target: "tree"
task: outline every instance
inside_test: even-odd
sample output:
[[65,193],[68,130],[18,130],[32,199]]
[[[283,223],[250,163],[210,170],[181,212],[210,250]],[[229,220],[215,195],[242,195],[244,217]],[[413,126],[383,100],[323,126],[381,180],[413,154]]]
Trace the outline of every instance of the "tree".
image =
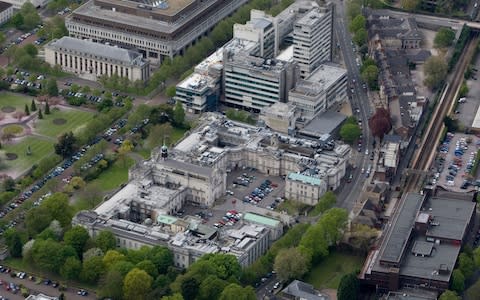
[[[223,254],[220,253],[216,254],[208,254],[201,257],[197,262],[208,262],[212,266],[215,271],[215,273],[219,278],[224,280],[228,279],[232,277],[239,278],[241,274],[241,267],[236,257],[230,254]],[[193,267],[192,270],[195,270],[195,267]]]
[[236,283],[232,283],[225,287],[225,288],[220,295],[220,296],[219,300],[229,300],[233,299],[240,300],[254,300],[256,299],[256,295],[254,290],[252,286],[242,287]]
[[355,34],[353,37],[353,41],[360,47],[366,44],[368,36],[366,29],[362,28],[355,32]]
[[43,119],[43,114],[41,109],[40,107],[38,114],[38,119]]
[[466,278],[470,278],[473,274],[475,270],[475,267],[473,259],[468,255],[466,253],[462,253],[459,255],[458,262],[458,267]]
[[278,278],[283,281],[298,278],[302,278],[302,276],[308,272],[309,268],[309,261],[305,254],[301,253],[298,248],[281,249],[275,258],[274,269],[277,273]]
[[134,147],[133,143],[129,140],[128,139],[124,141],[118,149],[118,152],[120,160],[123,162],[123,166],[126,167],[127,161],[127,154],[131,152],[132,151]]
[[148,295],[151,289],[152,279],[146,272],[137,268],[134,268],[125,276],[123,289],[124,293],[124,298],[127,300],[139,300],[148,299],[147,294]]
[[444,58],[439,56],[430,56],[426,61],[424,65],[424,70],[426,77],[424,81],[425,85],[431,89],[438,88],[445,79],[448,70],[448,66]]
[[27,211],[25,219],[25,225],[28,232],[30,236],[34,236],[41,232],[46,228],[47,228],[52,220],[52,216],[46,207],[40,206]]
[[327,191],[319,200],[318,204],[315,207],[311,213],[313,215],[317,215],[321,213],[323,213],[335,205],[337,200],[335,194],[331,191]]
[[166,88],[166,92],[165,93],[167,97],[171,98],[175,96],[176,94],[176,87],[175,85],[171,85]]
[[67,258],[76,256],[75,250],[69,246],[64,246],[58,242],[51,239],[45,240],[36,240],[32,247],[31,252],[31,256],[34,264],[39,268],[47,271],[54,272],[59,272],[60,268],[65,264]]
[[0,34],[0,45],[1,45],[6,41],[6,37],[4,33],[2,31]]
[[104,274],[106,269],[101,257],[99,256],[93,256],[83,261],[82,270],[80,274],[80,278],[84,281],[92,284],[97,282],[100,277]]
[[381,141],[385,135],[391,130],[392,126],[389,112],[384,108],[382,106],[381,108],[377,108],[374,115],[369,119],[368,124],[373,136],[378,137]]
[[55,220],[52,220],[48,228],[49,229],[51,230],[54,235],[56,240],[60,240],[62,237],[63,233],[63,229],[59,221]]
[[358,30],[367,28],[366,27],[366,20],[364,16],[360,14],[359,14],[350,22],[349,29],[351,33],[356,33]]
[[157,146],[164,142],[168,145],[170,142],[170,137],[173,131],[173,127],[168,123],[163,123],[165,124],[157,125],[153,126],[150,130],[149,134],[146,140],[147,143],[150,148],[156,147]]
[[17,13],[13,15],[11,19],[11,23],[18,29],[20,29],[24,24],[24,20],[23,15],[19,12],[17,12]]
[[194,277],[190,276],[183,279],[181,283],[181,293],[184,299],[187,300],[194,300],[196,297],[198,293],[199,287],[199,280],[198,280]]
[[98,296],[102,298],[122,299],[123,293],[123,283],[124,277],[119,271],[115,270],[109,270],[105,276],[101,280],[100,288],[98,292]]
[[84,227],[78,225],[73,227],[69,230],[65,232],[64,237],[64,243],[73,247],[77,253],[78,257],[81,257],[84,251],[84,249],[90,237],[87,231]]
[[23,246],[20,235],[17,231],[13,231],[8,230],[5,234],[6,241],[9,251],[10,255],[15,258],[18,258],[22,256],[22,252]]
[[[36,45],[30,44],[28,44],[23,47],[23,48],[28,55],[33,58],[33,57],[37,56],[38,53],[38,49],[34,46]],[[31,75],[31,76],[35,77],[32,75]],[[33,81],[35,80],[30,80]],[[31,77],[30,79],[32,79]]]
[[108,269],[117,262],[126,260],[126,259],[125,255],[115,250],[108,250],[103,258],[103,262],[105,265],[107,269]]
[[179,101],[177,101],[173,112],[173,120],[176,126],[183,126],[185,121],[185,112],[182,103]]
[[183,296],[179,293],[176,293],[170,296],[164,296],[160,299],[163,300],[184,300]]
[[409,11],[414,11],[419,6],[420,0],[401,0],[401,7],[406,10]]
[[73,280],[78,279],[78,277],[82,269],[82,264],[78,258],[74,257],[68,257],[65,261],[65,263],[61,266],[60,271],[60,275],[64,278],[69,280]]
[[155,278],[159,275],[158,272],[158,271],[155,265],[152,261],[148,260],[144,260],[138,263],[137,262],[136,268],[137,268],[146,272],[153,278]]
[[455,269],[452,274],[451,285],[451,289],[460,294],[464,291],[465,287],[465,278],[463,274],[460,269]]
[[62,193],[56,193],[44,199],[40,207],[42,207],[46,209],[51,217],[48,223],[52,220],[58,220],[62,227],[70,226],[73,214],[72,208],[69,204],[69,200],[67,195]]
[[[480,295],[480,280],[477,280],[476,282],[465,291],[464,295],[463,295],[465,300],[478,300],[478,295]],[[459,298],[453,299],[452,300],[462,299],[460,297]],[[441,299],[439,300],[443,300],[445,299]],[[451,299],[447,299],[445,300],[449,300]]]
[[449,290],[447,290],[441,294],[439,298],[439,300],[461,300],[461,297],[457,295],[457,293],[453,291]]
[[452,29],[448,28],[441,28],[437,33],[435,36],[434,40],[434,44],[435,48],[445,48],[450,47],[453,43],[454,38],[455,40],[455,33]]
[[47,100],[45,103],[45,114],[48,115],[50,114],[50,106]]
[[361,134],[361,130],[359,126],[356,124],[349,124],[347,123],[343,125],[342,126],[340,130],[340,135],[342,139],[346,142],[351,144],[352,143],[356,140],[358,139]]
[[112,250],[116,248],[117,244],[116,238],[112,232],[107,230],[103,230],[105,231],[102,231],[96,236],[95,241],[96,246],[102,250],[105,254],[108,250]]
[[31,106],[30,105],[30,110],[33,112],[37,110],[36,104],[34,99],[32,99]]
[[157,246],[153,246],[150,250],[147,256],[147,259],[153,262],[155,265],[159,274],[163,274],[167,273],[169,267],[174,265],[173,264],[173,254],[171,250],[166,247]]
[[200,285],[198,295],[198,299],[203,300],[218,299],[221,293],[228,284],[228,282],[218,278],[218,277],[214,275],[211,275],[204,279]]
[[343,276],[340,281],[339,286],[337,290],[337,296],[338,300],[353,300],[357,299],[357,296],[359,292],[359,287],[360,287],[358,278],[357,278],[356,274],[352,273]]
[[65,133],[58,138],[58,143],[54,145],[55,151],[56,154],[60,155],[64,158],[67,158],[71,156],[76,150],[76,139],[72,132],[71,131],[67,133]]
[[30,115],[30,111],[28,106],[29,105],[25,104],[25,108],[24,111],[25,115],[29,116]]
[[363,81],[365,81],[368,85],[370,89],[376,89],[378,84],[377,81],[378,81],[378,77],[379,71],[377,66],[375,65],[368,65],[361,73],[361,77]]
[[8,176],[4,179],[3,184],[3,190],[9,192],[14,191],[15,189],[16,184],[15,181],[12,177]]

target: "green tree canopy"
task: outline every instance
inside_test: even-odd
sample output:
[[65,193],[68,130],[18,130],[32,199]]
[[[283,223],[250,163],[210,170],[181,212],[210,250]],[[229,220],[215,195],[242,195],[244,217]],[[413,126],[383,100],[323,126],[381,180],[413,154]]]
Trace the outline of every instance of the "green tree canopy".
[[304,274],[308,272],[310,265],[309,258],[297,248],[290,248],[286,249],[282,249],[275,258],[274,269],[277,273],[277,277],[282,281],[286,281],[297,278],[302,278]]
[[448,71],[448,66],[444,58],[437,56],[430,56],[426,61],[424,65],[424,70],[426,77],[424,81],[425,85],[431,89],[438,88],[445,79]]
[[245,287],[241,287],[240,285],[233,283],[231,283],[223,290],[220,296],[219,300],[233,300],[231,299],[240,300],[255,300],[256,298],[255,292],[253,288],[254,287],[249,286]]
[[77,257],[82,257],[82,255],[85,249],[86,245],[90,238],[90,237],[87,231],[84,227],[80,226],[74,226],[69,230],[65,232],[64,237],[64,243],[73,247],[77,253]]
[[41,269],[57,273],[64,264],[68,257],[76,257],[76,253],[74,249],[70,246],[64,246],[57,242],[51,239],[46,240],[36,240],[32,247],[31,252],[31,256],[33,261],[35,265]]
[[463,273],[459,269],[455,269],[452,274],[451,285],[451,289],[456,292],[460,294],[464,291],[465,287],[465,277]]
[[461,297],[457,295],[457,293],[453,291],[449,290],[447,290],[441,294],[439,298],[439,300],[461,300]]
[[118,271],[112,269],[107,272],[105,276],[101,278],[100,282],[101,282],[99,291],[98,292],[98,296],[104,298],[110,298],[115,300],[122,299],[123,293],[123,287],[124,275]]
[[65,262],[60,268],[60,275],[64,278],[69,280],[73,280],[78,279],[79,276],[82,269],[82,264],[78,258],[71,256],[73,257],[68,257],[65,261]]
[[367,42],[368,34],[365,28],[360,28],[362,29],[357,30],[354,35],[353,37],[353,41],[360,47],[366,44]]
[[54,145],[55,153],[63,157],[63,158],[67,158],[71,156],[76,150],[77,146],[76,144],[77,140],[76,138],[71,131],[67,133],[65,133],[59,137],[58,136],[58,141],[59,142]]
[[134,268],[125,276],[123,289],[124,291],[124,299],[129,300],[140,300],[147,299],[147,296],[151,290],[152,281],[152,277],[150,276],[144,271],[137,268]]
[[446,48],[451,46],[452,45],[455,38],[455,33],[452,29],[448,28],[441,28],[436,34],[434,40],[434,44],[435,48]]
[[224,280],[220,279],[216,276],[214,275],[210,275],[202,281],[199,288],[198,299],[201,300],[205,300],[218,299],[221,293],[228,284],[228,282]]
[[420,3],[420,0],[401,0],[401,7],[406,10],[408,11],[412,11],[416,10]]
[[342,139],[346,142],[351,144],[360,137],[361,133],[361,131],[360,127],[356,124],[351,124],[345,123],[347,124],[342,125],[340,129],[340,135]]
[[349,29],[351,33],[356,33],[358,30],[367,28],[366,27],[366,20],[364,16],[360,14],[359,14],[350,22]]
[[90,283],[97,283],[100,277],[104,274],[106,270],[105,265],[103,262],[102,257],[98,256],[94,256],[84,260],[83,263],[82,270],[80,274],[80,278],[84,281]]
[[179,101],[177,101],[173,112],[173,120],[176,126],[183,126],[185,121],[185,112],[182,103]]
[[337,296],[338,300],[353,300],[357,299],[357,295],[359,294],[359,288],[360,286],[359,281],[356,275],[351,273],[352,274],[347,274],[342,277],[340,281],[339,286],[337,290]]
[[126,256],[118,251],[114,250],[108,250],[104,256],[103,258],[103,262],[108,270],[111,266],[120,261],[122,261],[126,260]]
[[49,213],[51,217],[48,223],[52,220],[58,220],[62,227],[66,227],[70,225],[72,220],[73,212],[71,207],[68,202],[68,195],[61,193],[56,193],[48,197],[42,202],[41,207],[46,208]]
[[107,230],[102,230],[95,238],[95,242],[96,246],[102,250],[105,254],[108,250],[112,250],[115,249],[117,244],[116,239],[113,233],[112,232]]
[[148,260],[144,260],[138,263],[137,263],[135,267],[146,272],[153,278],[156,278],[158,275],[158,271],[155,265],[152,261]]
[[367,83],[370,89],[376,89],[377,85],[379,70],[377,66],[375,65],[368,65],[367,67],[362,70],[361,75],[362,80]]
[[56,80],[53,78],[49,78],[46,85],[46,92],[51,96],[58,96],[58,88]]

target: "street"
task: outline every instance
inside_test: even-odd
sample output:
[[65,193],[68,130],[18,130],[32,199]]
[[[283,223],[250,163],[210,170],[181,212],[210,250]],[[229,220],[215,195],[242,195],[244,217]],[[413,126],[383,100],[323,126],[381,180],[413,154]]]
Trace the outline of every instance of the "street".
[[370,162],[368,156],[363,153],[367,148],[370,154],[373,149],[372,144],[373,138],[368,127],[368,119],[370,111],[370,103],[366,92],[362,86],[359,70],[356,63],[356,54],[352,48],[352,41],[348,29],[348,25],[346,21],[344,2],[338,2],[336,8],[336,15],[334,19],[334,28],[340,48],[342,52],[344,63],[349,75],[349,81],[353,86],[353,91],[351,94],[351,106],[359,109],[359,118],[362,122],[363,146],[362,151],[356,155],[355,166],[357,167],[351,171],[353,175],[353,180],[345,188],[341,189],[337,196],[339,206],[346,209],[350,212],[353,207],[355,202],[362,190],[365,179],[365,175],[361,174],[361,168],[367,169]]

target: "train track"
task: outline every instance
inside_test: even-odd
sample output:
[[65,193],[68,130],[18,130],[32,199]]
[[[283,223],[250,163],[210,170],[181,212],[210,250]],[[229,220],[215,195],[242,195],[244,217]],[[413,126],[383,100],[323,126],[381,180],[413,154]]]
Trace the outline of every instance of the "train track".
[[450,114],[456,102],[457,95],[464,78],[464,73],[472,58],[479,40],[479,33],[472,33],[471,37],[467,43],[453,72],[451,82],[446,84],[440,99],[433,112],[431,120],[426,129],[421,143],[411,163],[410,172],[406,181],[405,188],[406,192],[416,191],[421,188],[425,177],[435,156],[440,136],[445,128],[444,121],[445,116]]

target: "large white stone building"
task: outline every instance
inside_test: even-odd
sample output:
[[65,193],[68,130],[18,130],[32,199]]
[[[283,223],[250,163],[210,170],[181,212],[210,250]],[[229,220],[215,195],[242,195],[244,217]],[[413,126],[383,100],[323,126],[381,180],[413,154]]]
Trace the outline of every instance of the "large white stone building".
[[13,6],[11,3],[7,2],[0,1],[0,25],[4,24],[12,17],[13,13]]
[[308,77],[322,62],[330,61],[332,53],[333,17],[333,10],[332,5],[327,5],[329,6],[316,8],[311,10],[295,22],[293,32],[293,58],[298,63],[300,70],[300,77],[304,79]]
[[298,80],[294,88],[290,90],[288,99],[291,104],[295,106],[304,120],[308,121],[337,104],[342,103],[348,100],[347,88],[347,73],[346,69],[331,63],[326,63],[321,65],[306,79],[302,80]]
[[133,0],[118,1],[114,0],[90,0],[81,6],[65,19],[65,23],[70,35],[74,37],[91,39],[96,42],[107,42],[130,49],[138,49],[147,58],[153,62],[158,63],[167,57],[173,58],[173,56],[184,53],[184,51],[212,29],[217,23],[231,14],[248,0],[177,0],[173,1]]
[[2,1],[4,2],[12,4],[14,9],[20,9],[26,2],[30,2],[31,3],[37,8],[45,7],[50,1],[51,0],[6,0]]
[[149,65],[148,61],[144,60],[141,54],[134,51],[84,40],[67,37],[63,37],[52,41],[45,46],[45,58],[46,62],[53,66],[57,65],[61,67],[64,71],[77,74],[79,77],[91,80],[96,80],[101,76],[111,76],[115,74],[121,78],[126,78],[133,82],[138,80],[144,82],[148,80],[150,75]]

